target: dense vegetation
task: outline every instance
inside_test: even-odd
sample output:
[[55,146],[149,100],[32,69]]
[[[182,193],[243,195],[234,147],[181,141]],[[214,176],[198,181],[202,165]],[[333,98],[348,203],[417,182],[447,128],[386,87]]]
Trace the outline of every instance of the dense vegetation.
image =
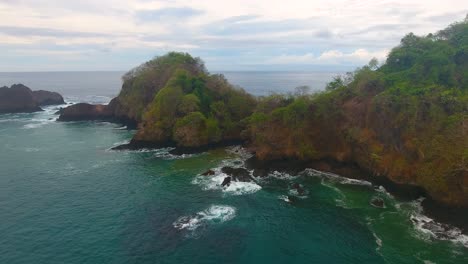
[[[255,152],[258,159],[268,160],[281,159],[297,159],[305,161],[330,160],[356,165],[378,176],[385,176],[395,182],[419,185],[438,201],[453,205],[468,206],[468,18],[434,34],[420,37],[410,33],[402,39],[400,44],[391,51],[385,63],[381,65],[374,59],[367,65],[343,76],[336,77],[322,93],[308,94],[306,87],[299,87],[295,94],[271,96],[256,98],[229,84],[223,76],[209,74],[201,60],[184,53],[172,52],[149,61],[125,74],[122,92],[107,106],[102,106],[107,118],[134,122],[139,128],[131,143],[138,147],[149,143],[153,145],[168,145],[193,148],[239,140],[243,140]],[[81,113],[80,107],[71,106],[69,112]],[[97,118],[103,118],[102,113],[97,113]]]
[[[240,134],[242,130],[241,121],[252,113],[256,103],[255,99],[244,91],[229,84],[222,75],[212,75],[208,73],[200,59],[194,59],[188,54],[172,52],[164,56],[158,57],[127,73],[124,77],[125,83],[119,98],[123,98],[134,112],[142,121],[138,133],[133,140],[157,143],[172,142],[179,146],[190,147],[196,147],[228,140],[240,140]],[[148,98],[147,93],[154,94],[148,104],[142,104],[142,97]]]
[[309,160],[329,158],[336,160],[355,163],[377,175],[385,175],[398,182],[422,185],[435,199],[452,204],[468,206],[468,20],[454,24],[436,34],[420,37],[410,33],[402,39],[400,45],[391,51],[386,62],[379,67],[376,59],[352,73],[337,77],[329,83],[325,92],[313,95],[283,96],[275,95],[261,99],[254,113],[249,119],[249,128],[246,133],[259,157],[263,159],[292,158]]

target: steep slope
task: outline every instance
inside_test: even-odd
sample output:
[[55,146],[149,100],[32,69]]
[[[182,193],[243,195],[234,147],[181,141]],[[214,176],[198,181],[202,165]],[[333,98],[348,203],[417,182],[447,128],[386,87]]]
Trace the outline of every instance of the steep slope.
[[387,177],[397,183],[413,184],[424,188],[431,197],[442,203],[464,207],[468,205],[468,21],[454,24],[437,34],[420,37],[410,34],[403,38],[400,45],[392,50],[385,64],[377,69],[375,62],[344,77],[338,77],[328,85],[328,91],[311,96],[287,97],[271,97],[263,99],[255,112],[249,119],[248,137],[259,159],[265,160],[284,159],[315,160],[328,159],[357,165],[379,177]]

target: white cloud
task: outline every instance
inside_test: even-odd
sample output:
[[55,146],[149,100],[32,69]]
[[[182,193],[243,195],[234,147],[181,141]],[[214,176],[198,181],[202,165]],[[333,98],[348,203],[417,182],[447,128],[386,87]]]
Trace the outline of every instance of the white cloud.
[[[270,63],[286,64],[340,64],[361,65],[373,57],[384,58],[388,50],[399,43],[399,39],[409,32],[424,34],[436,31],[457,20],[463,19],[468,11],[468,2],[457,0],[436,1],[402,0],[341,0],[327,1],[291,0],[286,3],[282,0],[201,0],[197,1],[189,0],[88,0],[74,1],[52,0],[11,0],[0,2],[0,44],[4,54],[12,54],[15,50],[27,48],[49,54],[51,58],[63,55],[53,52],[58,47],[73,54],[81,52],[109,53],[127,68],[134,66],[133,54],[137,51],[141,53],[156,55],[169,50],[193,51],[198,56],[209,57],[209,67],[230,63],[256,64],[263,65]],[[0,69],[5,69],[16,63],[15,57],[0,54]],[[97,65],[100,61],[92,61],[92,55],[88,60],[90,64]],[[236,61],[227,61],[234,57]],[[19,54],[18,61],[23,61]],[[37,62],[34,67],[41,64]]]
[[267,63],[276,64],[350,64],[357,63],[361,64],[369,62],[372,58],[376,58],[380,61],[384,61],[389,51],[386,49],[372,52],[365,49],[358,49],[349,53],[345,53],[338,50],[329,50],[324,52],[317,56],[312,53],[306,53],[302,55],[281,55],[273,58],[267,61]]

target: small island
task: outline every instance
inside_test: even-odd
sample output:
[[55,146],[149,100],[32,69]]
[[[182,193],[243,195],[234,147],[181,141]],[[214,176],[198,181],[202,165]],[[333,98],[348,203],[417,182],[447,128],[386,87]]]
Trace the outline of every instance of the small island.
[[0,87],[0,113],[28,113],[33,112],[42,111],[41,106],[54,105],[65,104],[63,97],[59,93],[41,90],[33,91],[28,87],[22,84],[13,84],[10,88],[6,87]]

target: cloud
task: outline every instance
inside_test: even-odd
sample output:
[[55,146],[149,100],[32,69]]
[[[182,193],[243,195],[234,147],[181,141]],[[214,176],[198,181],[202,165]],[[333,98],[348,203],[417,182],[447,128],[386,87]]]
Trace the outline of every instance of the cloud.
[[[399,43],[400,39],[410,31],[421,36],[442,29],[450,23],[464,19],[468,8],[468,4],[455,0],[427,0],[423,2],[416,0],[387,0],[383,1],[367,0],[337,0],[325,2],[305,0],[292,0],[288,2],[277,0],[227,0],[223,1],[207,0],[86,0],[74,1],[52,0],[0,0],[0,69],[16,69],[33,70],[50,69],[51,65],[61,65],[60,70],[94,67],[104,69],[119,67],[124,71],[156,55],[172,50],[186,51],[205,59],[209,68],[213,70],[233,69],[242,70],[247,66],[256,70],[269,69],[269,64],[276,64],[284,70],[292,69],[292,65],[325,65],[355,67],[368,62],[372,57],[383,58],[388,50]],[[65,60],[67,55],[81,56],[80,62]],[[44,56],[32,56],[34,52]]]
[[312,53],[307,53],[300,55],[283,55],[270,59],[267,63],[276,64],[350,64],[358,62],[362,64],[366,63],[372,59],[372,58],[376,58],[380,61],[384,61],[388,54],[388,50],[373,51],[369,51],[365,49],[358,49],[351,52],[347,53],[342,52],[338,50],[329,50],[323,52],[317,56]]
[[160,21],[170,19],[184,20],[191,17],[200,15],[204,13],[202,10],[195,9],[188,7],[169,7],[165,8],[151,10],[140,10],[136,12],[136,18],[141,22],[156,21]]
[[49,28],[27,27],[5,26],[0,26],[0,32],[6,35],[15,36],[36,36],[59,37],[94,37],[109,36],[109,34],[102,33],[86,32],[73,31],[69,31],[58,29]]

